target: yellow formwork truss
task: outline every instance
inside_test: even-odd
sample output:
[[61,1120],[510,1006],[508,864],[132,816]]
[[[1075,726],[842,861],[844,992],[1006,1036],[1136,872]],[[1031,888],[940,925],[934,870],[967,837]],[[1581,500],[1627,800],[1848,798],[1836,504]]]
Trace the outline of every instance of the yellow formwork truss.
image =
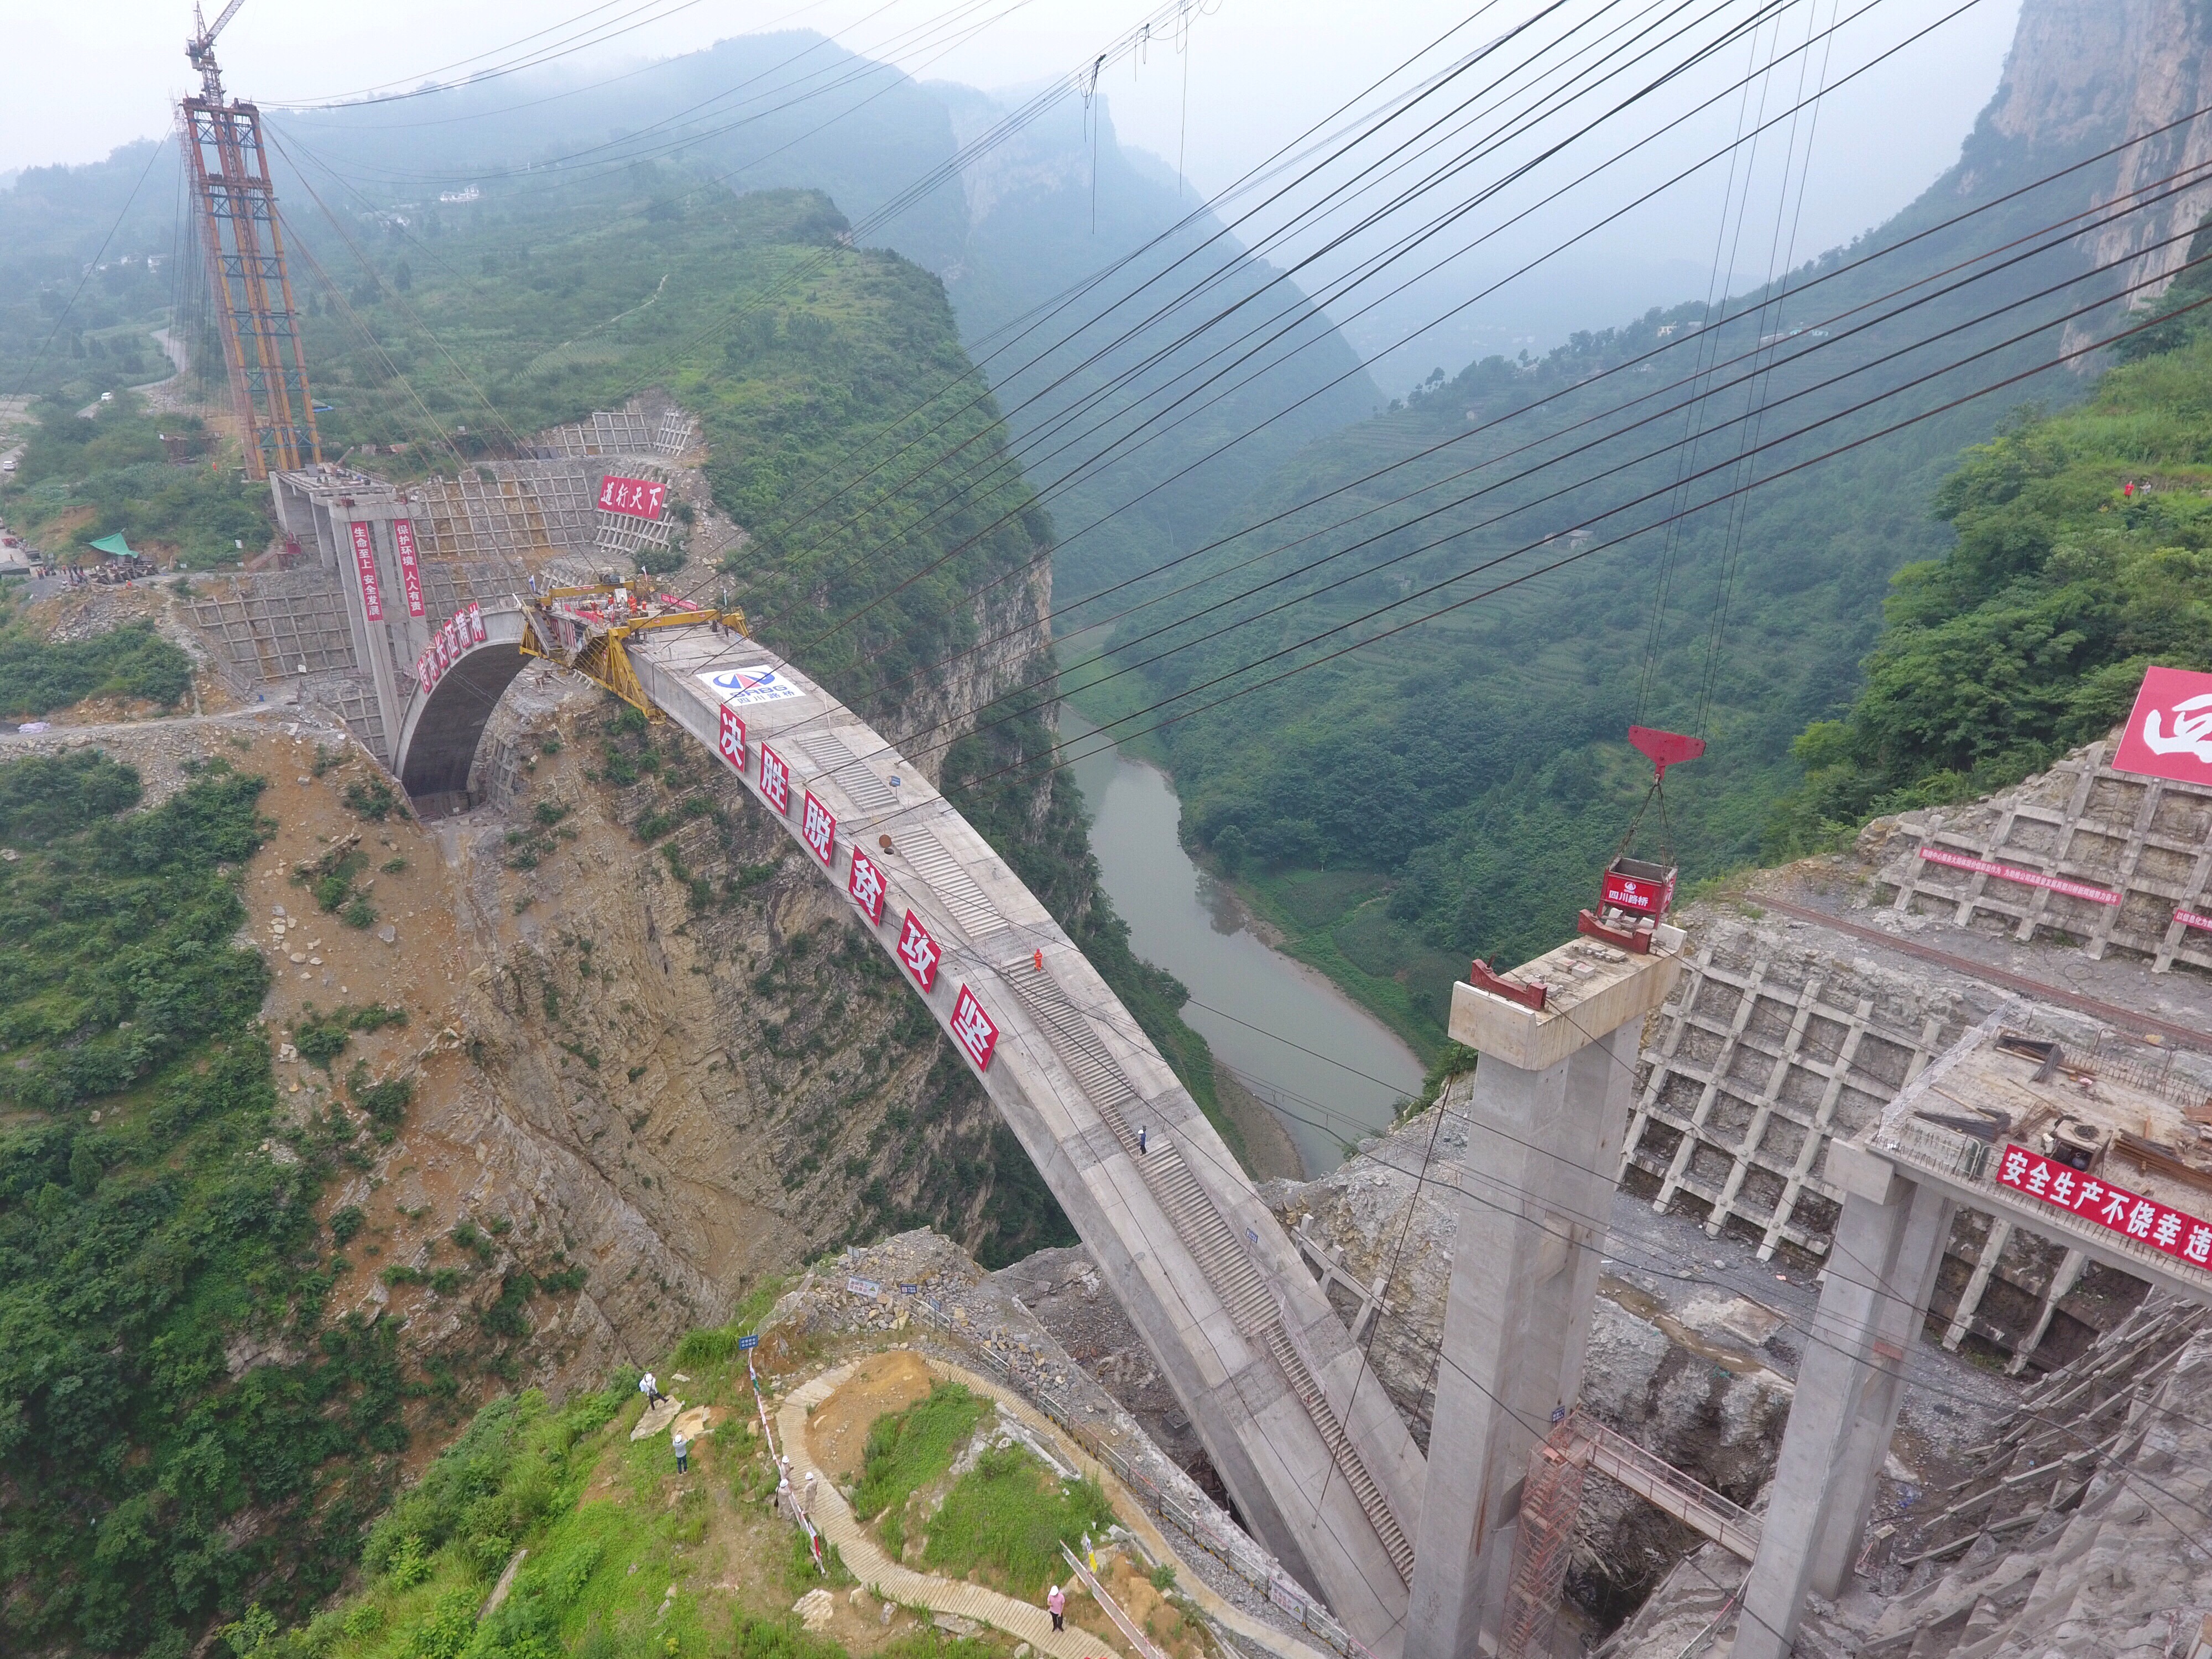
[[[669,612],[593,628],[572,659],[565,655],[540,632],[538,605],[525,611],[525,628],[520,648],[524,654],[543,658],[584,675],[653,720],[662,718],[662,712],[649,700],[627,655],[625,642],[631,635],[661,629],[720,623],[749,637],[747,621],[742,610],[722,611],[712,606]],[[544,600],[605,599],[630,592],[624,586],[603,585],[553,589],[540,597]]]

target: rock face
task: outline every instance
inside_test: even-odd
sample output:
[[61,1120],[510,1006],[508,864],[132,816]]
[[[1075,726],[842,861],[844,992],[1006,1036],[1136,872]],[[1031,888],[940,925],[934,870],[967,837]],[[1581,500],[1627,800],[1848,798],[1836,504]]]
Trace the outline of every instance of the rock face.
[[[2097,204],[2113,203],[2139,191],[2163,191],[2159,182],[2212,158],[2212,122],[2182,119],[2212,102],[2212,16],[2190,0],[2025,0],[2002,83],[1968,151],[1960,188],[1968,189],[1996,165],[1985,152],[1999,146],[2014,152],[2009,167],[2026,178],[2143,134],[2159,133],[2088,173]],[[2188,258],[2188,235],[2212,207],[2212,179],[2198,179],[2150,207],[2094,231],[2081,250],[2097,264],[2139,254],[2124,281],[2166,278]],[[2148,306],[2156,292],[2145,289],[2134,303]]]
[[[1814,1601],[1796,1650],[1811,1659],[1852,1654],[1861,1659],[2072,1659],[2117,1655],[2176,1656],[2190,1652],[2212,1597],[2212,1557],[2203,1547],[2204,1514],[2212,1494],[2212,1316],[2202,1309],[2161,1300],[2147,1305],[2074,1363],[2047,1376],[1976,1448],[1958,1480],[1929,1488],[1911,1509],[1891,1514],[1873,1529],[1858,1588],[1836,1606]],[[1709,1548],[1686,1561],[1605,1649],[1606,1659],[1674,1659],[1703,1633],[1726,1653],[1742,1564]]]

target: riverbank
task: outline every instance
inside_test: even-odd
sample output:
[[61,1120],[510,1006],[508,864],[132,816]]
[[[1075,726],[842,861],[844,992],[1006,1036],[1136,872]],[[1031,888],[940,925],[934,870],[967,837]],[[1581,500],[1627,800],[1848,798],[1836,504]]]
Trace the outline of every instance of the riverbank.
[[[1399,1028],[1343,993],[1320,968],[1273,947],[1274,931],[1192,860],[1179,840],[1181,806],[1166,774],[1109,746],[1073,761],[1071,769],[1085,798],[1102,886],[1128,927],[1135,954],[1174,975],[1190,994],[1181,1015],[1213,1054],[1222,1109],[1244,1132],[1255,1174],[1317,1176],[1336,1168],[1359,1139],[1388,1130],[1401,1099],[1419,1093],[1425,1068],[1425,1054]],[[1079,713],[1063,707],[1060,735],[1079,744],[1097,729]]]

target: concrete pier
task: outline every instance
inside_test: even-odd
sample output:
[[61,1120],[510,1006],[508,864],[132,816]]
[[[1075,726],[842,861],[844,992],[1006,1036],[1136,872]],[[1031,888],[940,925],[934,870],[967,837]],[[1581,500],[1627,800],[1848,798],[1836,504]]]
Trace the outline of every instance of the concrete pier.
[[1507,1596],[1521,1489],[1532,1448],[1576,1402],[1594,1307],[1607,1211],[1629,1112],[1643,1018],[1665,1000],[1676,975],[1680,933],[1668,927],[1660,950],[1638,957],[1580,939],[1523,967],[1511,979],[1547,987],[1546,1006],[1538,1011],[1462,983],[1455,988],[1450,1035],[1480,1051],[1465,1146],[1455,1148],[1459,1212],[1406,1641],[1407,1659],[1454,1659],[1496,1650]]
[[1939,1188],[1907,1180],[1891,1163],[1856,1146],[1841,1142],[1830,1147],[1828,1173],[1846,1192],[1796,1387],[1761,1536],[1731,1655],[1733,1659],[1784,1659],[1791,1648],[1808,1592],[1833,1598],[1849,1583],[1854,1553],[1903,1401],[1905,1360],[1924,1319],[1952,1219],[1953,1200]]

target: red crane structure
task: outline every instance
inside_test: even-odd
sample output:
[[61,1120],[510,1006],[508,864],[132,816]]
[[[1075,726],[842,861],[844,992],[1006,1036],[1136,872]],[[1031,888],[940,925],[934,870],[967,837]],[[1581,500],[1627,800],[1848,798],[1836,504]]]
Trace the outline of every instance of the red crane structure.
[[214,40],[244,2],[231,0],[210,27],[195,5],[195,33],[186,44],[187,58],[202,76],[202,94],[181,100],[179,137],[190,176],[216,317],[249,477],[258,480],[321,459],[312,398],[258,111],[252,103],[226,100],[213,51]]

